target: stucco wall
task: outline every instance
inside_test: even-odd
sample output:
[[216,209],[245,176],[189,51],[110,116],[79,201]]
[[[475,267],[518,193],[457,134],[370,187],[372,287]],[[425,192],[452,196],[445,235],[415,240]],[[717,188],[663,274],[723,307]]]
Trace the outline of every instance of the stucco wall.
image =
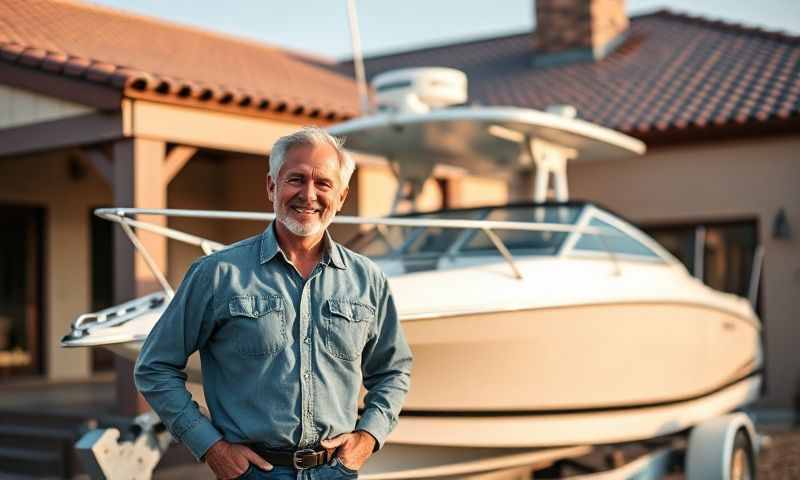
[[[221,198],[223,204],[219,208],[236,211],[247,211],[272,212],[272,206],[267,197],[266,187],[267,165],[266,158],[259,156],[238,156],[227,158],[224,165],[225,173],[225,190]],[[224,242],[232,243],[257,234],[264,230],[266,223],[250,221],[231,221],[226,223]]]
[[508,182],[502,179],[471,176],[466,175],[453,180],[451,184],[450,201],[450,206],[453,208],[503,204],[509,201],[509,189]]
[[[223,194],[225,186],[220,180],[224,178],[225,170],[222,162],[210,159],[201,152],[191,159],[170,183],[167,192],[167,207],[174,209],[217,210],[222,208],[219,199]],[[202,255],[202,249],[176,240],[168,240],[167,276],[174,289],[179,284],[192,261]],[[225,242],[224,225],[220,222],[211,220],[173,217],[168,220],[169,227],[217,241]]]
[[42,155],[0,159],[0,203],[45,207],[44,233],[46,242],[44,249],[44,293],[43,346],[45,353],[45,371],[50,379],[85,378],[90,372],[90,351],[86,349],[63,349],[58,346],[60,339],[68,330],[70,324],[77,316],[91,309],[90,235],[89,214],[91,208],[111,204],[111,188],[89,167],[79,162],[84,177],[76,178],[71,175],[67,152],[55,152]]
[[[768,380],[768,393],[760,404],[766,407],[788,407],[795,404],[800,393],[800,355],[797,348],[800,343],[800,154],[800,136],[654,149],[643,157],[631,160],[578,163],[569,163],[568,170],[571,197],[597,201],[636,222],[647,224],[701,221],[738,218],[756,218],[759,226],[759,240],[765,248],[765,261],[762,282],[762,308],[766,333]],[[780,208],[785,208],[793,235],[789,240],[772,238],[771,232],[773,219]]]

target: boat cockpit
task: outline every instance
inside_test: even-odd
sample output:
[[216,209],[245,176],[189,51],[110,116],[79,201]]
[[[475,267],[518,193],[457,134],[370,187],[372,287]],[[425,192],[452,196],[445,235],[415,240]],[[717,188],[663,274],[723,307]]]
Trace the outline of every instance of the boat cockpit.
[[[449,209],[431,212],[400,215],[390,218],[422,220],[421,225],[376,225],[358,234],[346,243],[348,247],[373,259],[391,272],[390,263],[402,263],[404,273],[441,269],[457,265],[497,261],[496,257],[511,255],[515,258],[530,257],[555,257],[614,258],[623,260],[673,264],[676,259],[647,235],[623,219],[591,203],[570,201],[566,202],[527,203],[459,209]],[[504,228],[505,222],[543,226],[542,230],[524,230]],[[441,220],[454,222],[465,221],[464,228],[458,228],[458,223],[445,226],[436,223]],[[485,222],[487,228],[471,226],[472,221]],[[425,220],[432,221],[427,226]]]

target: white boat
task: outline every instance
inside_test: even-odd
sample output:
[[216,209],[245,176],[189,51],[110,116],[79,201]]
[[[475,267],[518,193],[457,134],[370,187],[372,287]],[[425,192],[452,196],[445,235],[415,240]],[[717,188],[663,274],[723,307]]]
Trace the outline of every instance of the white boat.
[[[361,236],[352,246],[372,256],[390,276],[404,328],[415,355],[413,385],[403,409],[402,420],[390,439],[396,443],[478,447],[539,447],[626,442],[672,434],[754,401],[760,393],[763,359],[760,322],[748,300],[708,288],[653,239],[617,215],[593,204],[567,201],[566,163],[625,158],[645,152],[645,145],[629,136],[573,118],[574,112],[563,115],[506,107],[459,107],[419,112],[402,109],[409,91],[384,102],[396,110],[364,117],[331,128],[333,134],[345,136],[351,149],[395,160],[400,178],[418,188],[431,170],[426,159],[483,173],[515,173],[536,166],[532,203],[439,212],[415,217],[483,222],[504,221],[539,227],[546,231],[521,231],[472,225],[472,229],[454,230],[431,224],[423,230],[384,226]],[[552,175],[557,202],[544,202]]]
[[[478,171],[537,167],[535,202],[379,218],[336,217],[334,223],[370,225],[350,245],[372,257],[389,276],[402,323],[414,355],[413,382],[397,427],[387,441],[394,449],[461,448],[516,449],[500,457],[517,459],[520,448],[548,448],[630,442],[673,434],[748,404],[758,398],[762,376],[761,324],[748,300],[713,290],[691,276],[682,264],[656,242],[622,218],[592,203],[567,201],[565,169],[567,160],[587,161],[641,154],[645,146],[633,138],[582,121],[542,112],[510,108],[459,108],[420,113],[373,115],[339,125],[331,133],[347,136],[349,148],[386,156],[398,162],[401,179],[418,185],[430,174],[433,161]],[[72,347],[101,345],[134,360],[141,344],[171,298],[171,289],[159,273],[165,291],[78,318],[61,345]],[[197,245],[208,253],[224,246],[195,236],[135,220],[136,214],[270,221],[272,213],[165,210],[103,209],[96,214],[122,224],[133,240],[132,226]],[[187,365],[190,382],[202,380],[197,354]],[[550,174],[555,175],[556,202],[543,201]],[[386,473],[384,463],[366,467]]]
[[[405,403],[401,423],[389,439],[395,443],[482,447],[529,447],[622,442],[674,433],[708,417],[736,409],[757,397],[762,365],[759,322],[747,300],[712,290],[689,275],[684,266],[647,236],[614,215],[592,204],[571,202],[476,208],[387,219],[339,218],[340,223],[375,223],[381,226],[359,236],[354,246],[384,254],[373,257],[389,276],[402,323],[415,357],[412,388]],[[168,302],[168,293],[156,293],[120,306],[78,318],[64,346],[105,346],[131,359]],[[202,380],[198,358],[192,357],[187,370],[192,381]],[[147,226],[128,218],[130,211],[100,211],[141,228]],[[227,212],[239,218],[268,219],[270,214]],[[507,250],[506,259],[482,229],[492,232]],[[166,211],[171,215],[206,216],[212,212]],[[537,216],[559,222],[533,222]],[[476,222],[481,228],[466,228]]]

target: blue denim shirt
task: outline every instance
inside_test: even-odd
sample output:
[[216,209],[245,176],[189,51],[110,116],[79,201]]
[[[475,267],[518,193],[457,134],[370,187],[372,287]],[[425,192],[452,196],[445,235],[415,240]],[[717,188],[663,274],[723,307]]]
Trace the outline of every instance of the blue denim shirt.
[[[276,449],[308,448],[319,444],[321,440],[356,430],[365,430],[375,437],[380,447],[397,422],[401,406],[410,385],[411,353],[404,336],[386,278],[373,262],[335,243],[326,232],[324,257],[306,281],[289,262],[277,242],[272,224],[263,233],[193,262],[172,301],[142,346],[135,368],[136,386],[175,437],[185,444],[198,460],[220,438],[233,442],[263,442]],[[211,419],[202,415],[185,386],[187,357],[199,349],[201,359],[204,391]],[[361,382],[368,391],[360,419],[357,412]]]

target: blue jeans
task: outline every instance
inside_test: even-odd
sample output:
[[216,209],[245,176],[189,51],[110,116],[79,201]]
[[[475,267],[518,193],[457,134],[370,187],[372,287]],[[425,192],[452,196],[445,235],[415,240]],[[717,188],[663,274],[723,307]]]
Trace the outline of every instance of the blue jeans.
[[298,471],[291,467],[278,466],[274,466],[272,471],[265,471],[251,464],[247,471],[238,479],[242,480],[349,480],[358,478],[358,472],[345,467],[337,458],[333,458],[328,464],[322,465],[314,468]]

